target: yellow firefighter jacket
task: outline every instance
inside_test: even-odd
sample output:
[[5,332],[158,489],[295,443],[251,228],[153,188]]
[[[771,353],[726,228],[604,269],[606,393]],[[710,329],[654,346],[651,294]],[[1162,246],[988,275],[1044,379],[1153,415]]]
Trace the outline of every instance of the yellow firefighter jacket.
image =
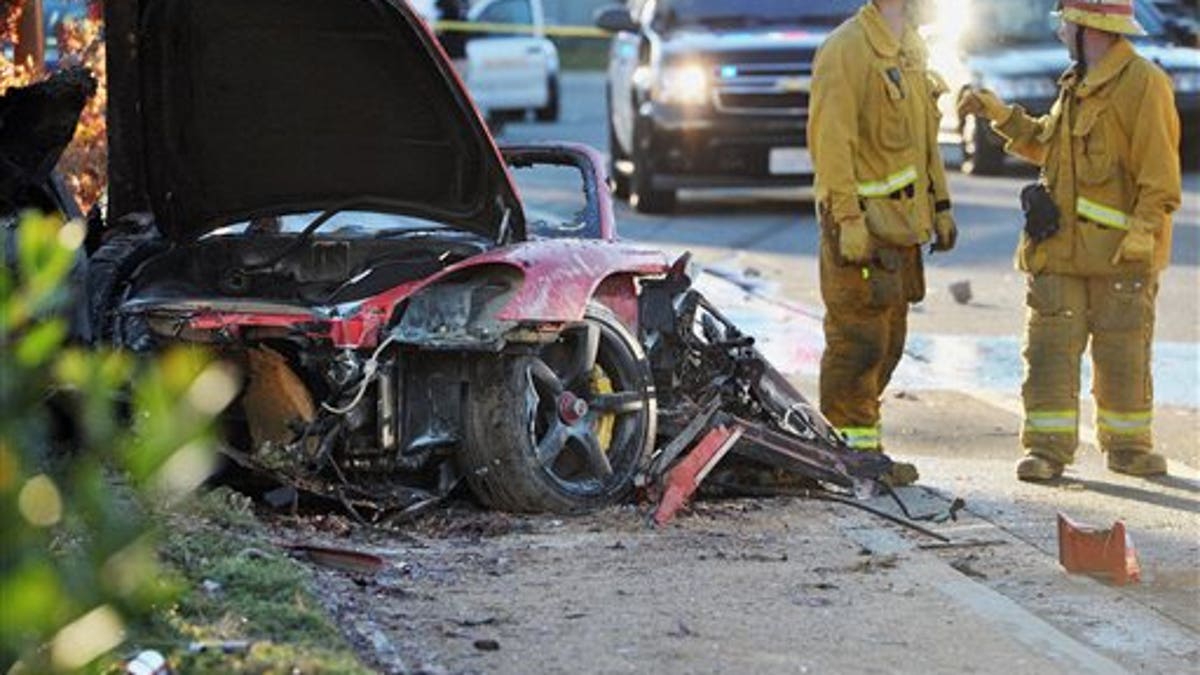
[[[939,117],[935,99],[947,90],[943,80],[927,68],[927,50],[914,29],[908,28],[898,42],[874,3],[869,3],[828,37],[815,58],[807,138],[815,167],[817,200],[836,222],[865,215],[871,234],[887,243],[907,246],[929,241],[934,211],[948,209],[950,205],[944,170],[937,145]],[[881,208],[885,214],[874,217]]]
[[[1034,119],[1015,105],[1007,119],[994,123],[992,127],[1009,140],[1005,150],[1043,167],[1043,177],[1060,211],[1060,229],[1056,235],[1037,245],[1023,235],[1017,251],[1017,266],[1024,271],[1087,276],[1102,276],[1130,272],[1157,272],[1166,267],[1170,259],[1172,214],[1180,205],[1179,123],[1170,79],[1159,67],[1136,54],[1130,41],[1120,39],[1080,83],[1073,68],[1060,78],[1060,95],[1048,115]],[[1123,236],[1135,228],[1155,235],[1155,253],[1151,262],[1111,262]]]

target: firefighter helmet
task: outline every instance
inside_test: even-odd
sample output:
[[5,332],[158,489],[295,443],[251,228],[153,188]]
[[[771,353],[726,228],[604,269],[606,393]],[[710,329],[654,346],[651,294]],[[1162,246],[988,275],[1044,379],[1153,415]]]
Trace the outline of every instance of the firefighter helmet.
[[1106,32],[1127,35],[1145,35],[1146,31],[1136,19],[1133,0],[1060,0],[1055,12],[1062,20]]

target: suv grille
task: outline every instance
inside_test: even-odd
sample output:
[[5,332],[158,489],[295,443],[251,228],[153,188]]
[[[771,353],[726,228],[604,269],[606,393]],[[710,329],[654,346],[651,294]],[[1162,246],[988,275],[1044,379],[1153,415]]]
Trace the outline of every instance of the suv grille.
[[726,63],[715,68],[714,73],[716,109],[724,113],[742,115],[804,116],[807,112],[811,85],[811,62],[797,62],[774,63]]

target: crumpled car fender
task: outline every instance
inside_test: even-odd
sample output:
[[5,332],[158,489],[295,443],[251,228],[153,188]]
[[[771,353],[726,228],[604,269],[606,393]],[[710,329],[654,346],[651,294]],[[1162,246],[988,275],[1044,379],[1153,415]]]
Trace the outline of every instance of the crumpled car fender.
[[[490,342],[505,327],[540,324],[561,325],[583,320],[589,302],[601,291],[605,281],[617,277],[661,276],[670,268],[663,252],[612,242],[565,240],[538,240],[498,249],[470,258],[414,285],[403,286],[364,302],[358,311],[359,315],[391,316],[403,301],[407,301],[410,315],[401,321],[401,342],[436,342],[451,346],[466,346],[480,338]],[[477,294],[481,288],[476,279],[504,277],[511,281],[512,288],[500,292],[502,303],[489,296],[486,303],[491,305],[483,319],[477,316],[481,308],[472,309],[470,300],[455,295]],[[517,271],[520,275],[506,274],[505,269]]]
[[522,270],[525,280],[520,289],[496,317],[505,320],[554,323],[578,321],[583,318],[588,303],[605,280],[616,275],[655,276],[665,274],[670,266],[663,252],[635,247],[626,244],[589,241],[541,240],[499,250],[471,259],[463,264],[482,264],[490,262],[504,262],[518,267]]

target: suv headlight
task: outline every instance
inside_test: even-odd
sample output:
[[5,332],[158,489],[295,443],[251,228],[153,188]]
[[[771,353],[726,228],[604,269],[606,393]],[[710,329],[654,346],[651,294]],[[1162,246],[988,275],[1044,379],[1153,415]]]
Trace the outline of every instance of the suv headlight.
[[1043,76],[1031,76],[1029,77],[1006,77],[990,79],[985,85],[1006,102],[1013,102],[1023,99],[1053,99],[1057,97],[1058,87],[1056,80]]
[[656,97],[660,102],[684,105],[697,105],[705,103],[708,99],[709,93],[709,77],[705,68],[697,64],[679,64],[662,67],[656,90]]
[[1173,85],[1176,93],[1195,93],[1200,91],[1200,70],[1185,70],[1172,74]]

